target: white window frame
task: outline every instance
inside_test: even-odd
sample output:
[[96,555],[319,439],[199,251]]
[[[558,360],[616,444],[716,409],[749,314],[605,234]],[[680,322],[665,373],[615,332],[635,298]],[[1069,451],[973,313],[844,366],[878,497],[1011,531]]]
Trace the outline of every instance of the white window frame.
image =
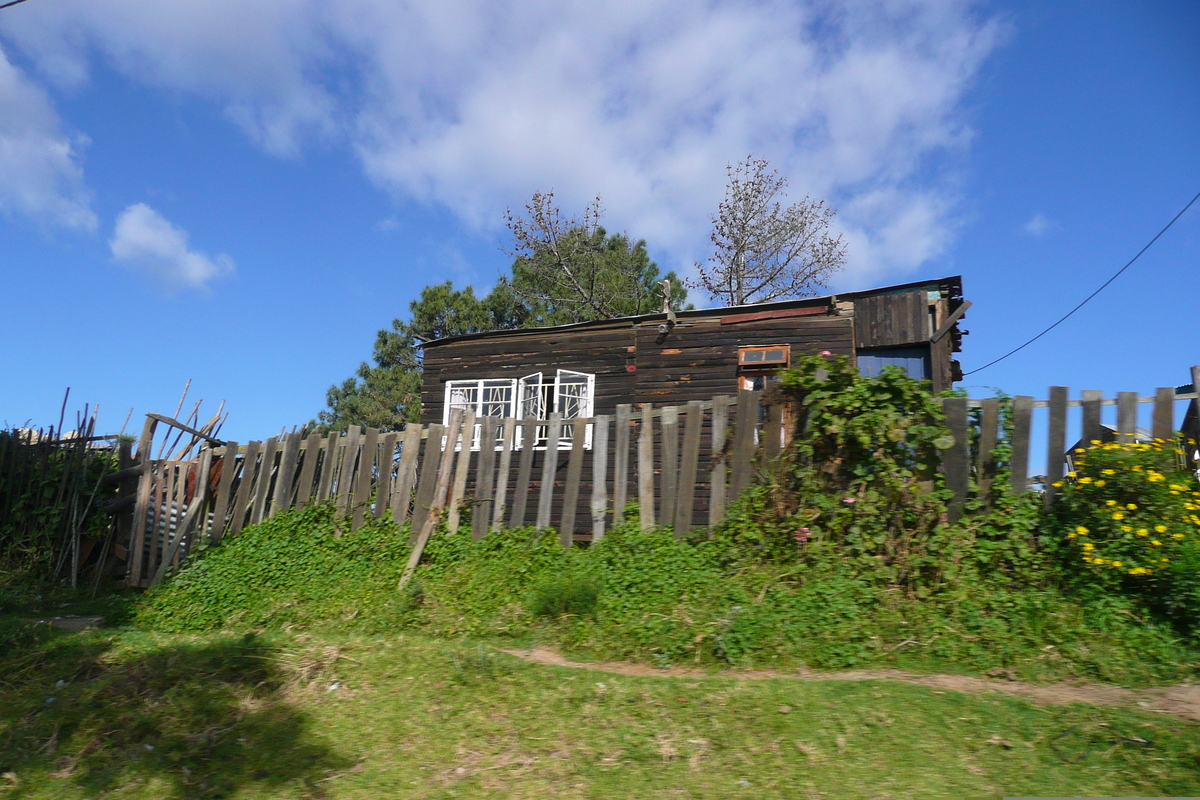
[[[486,399],[485,389],[507,389],[509,396],[504,417],[514,417],[519,420],[530,419],[547,420],[551,412],[564,413],[574,403],[577,412],[564,418],[564,422],[578,417],[589,418],[594,416],[595,374],[557,368],[552,383],[544,372],[538,372],[516,379],[501,379],[489,378],[445,381],[442,425],[448,425],[451,409],[457,407],[476,412],[477,420],[472,436],[471,450],[479,450],[484,404],[493,405],[498,401]],[[465,401],[451,402],[455,391],[473,391],[474,397]],[[534,444],[535,449],[545,449],[545,426],[539,426],[538,442]],[[592,445],[593,425],[587,424],[584,447],[589,450]],[[571,449],[571,439],[568,435],[559,439],[559,450]],[[524,446],[519,428],[513,448],[518,449]]]

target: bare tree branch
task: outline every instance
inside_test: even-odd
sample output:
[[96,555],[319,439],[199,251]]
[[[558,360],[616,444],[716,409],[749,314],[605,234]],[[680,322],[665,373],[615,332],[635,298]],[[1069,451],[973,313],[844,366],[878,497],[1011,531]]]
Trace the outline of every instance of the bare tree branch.
[[696,264],[700,277],[689,284],[730,305],[764,302],[780,298],[810,296],[823,287],[829,276],[845,266],[845,244],[841,235],[830,236],[829,226],[835,212],[822,201],[815,201],[807,196],[800,202],[784,207],[780,201],[786,197],[787,180],[770,168],[767,160],[749,157],[727,168],[728,180],[725,197],[713,218],[712,243],[715,251],[706,264]]

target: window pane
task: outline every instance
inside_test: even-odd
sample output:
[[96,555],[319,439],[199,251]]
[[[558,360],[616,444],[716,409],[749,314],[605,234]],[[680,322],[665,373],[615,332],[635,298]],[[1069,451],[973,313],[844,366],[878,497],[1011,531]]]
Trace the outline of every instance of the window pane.
[[774,350],[765,351],[765,361],[774,362],[783,362],[786,358],[784,349],[776,349]]
[[751,363],[762,362],[764,357],[764,351],[743,351],[742,358],[743,363]]

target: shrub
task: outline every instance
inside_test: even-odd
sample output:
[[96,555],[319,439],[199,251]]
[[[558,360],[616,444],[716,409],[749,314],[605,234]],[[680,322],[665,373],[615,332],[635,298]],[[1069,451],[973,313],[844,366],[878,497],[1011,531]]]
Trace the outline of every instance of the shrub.
[[1185,469],[1180,443],[1157,440],[1146,444],[1092,442],[1093,448],[1075,450],[1074,470],[1058,485],[1062,495],[1048,526],[1050,543],[1062,557],[1063,570],[1077,583],[1102,592],[1126,595],[1192,631],[1200,618],[1200,495],[1193,478]]
[[558,618],[566,616],[581,617],[594,617],[600,590],[598,585],[590,579],[570,575],[551,579],[536,585],[529,602],[529,611],[536,616]]

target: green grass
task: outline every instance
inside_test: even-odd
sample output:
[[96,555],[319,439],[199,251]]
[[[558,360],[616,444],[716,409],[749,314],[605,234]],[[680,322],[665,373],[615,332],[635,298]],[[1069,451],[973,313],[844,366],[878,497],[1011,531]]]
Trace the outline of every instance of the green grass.
[[1038,707],[1007,697],[936,692],[925,687],[879,682],[744,680],[718,675],[696,678],[632,677],[531,665],[477,643],[444,641],[410,633],[346,634],[318,628],[307,632],[163,634],[127,627],[73,634],[20,623],[26,612],[10,606],[0,630],[0,773],[0,798],[169,798],[778,797],[952,797],[994,795],[1200,795],[1200,725],[1161,715],[1098,707]]

